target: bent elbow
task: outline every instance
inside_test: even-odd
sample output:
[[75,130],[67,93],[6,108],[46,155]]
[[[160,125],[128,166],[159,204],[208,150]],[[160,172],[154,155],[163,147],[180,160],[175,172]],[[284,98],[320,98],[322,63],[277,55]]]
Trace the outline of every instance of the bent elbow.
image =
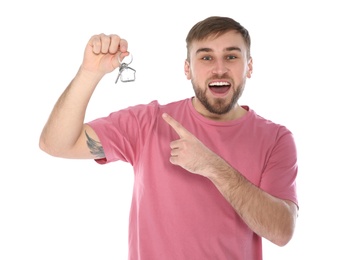
[[54,156],[54,155],[51,151],[51,149],[49,149],[49,144],[48,146],[44,138],[41,136],[39,140],[39,144],[38,145],[40,150],[50,155]]
[[293,232],[289,232],[291,233],[287,233],[282,235],[277,239],[272,243],[274,243],[278,246],[283,247],[289,243],[293,236]]
[[291,223],[286,225],[285,227],[281,229],[271,241],[273,243],[277,245],[278,246],[282,247],[288,244],[292,238],[294,233],[295,227],[295,221],[291,221]]
[[270,242],[280,247],[283,247],[289,243],[289,242],[292,238],[292,233],[291,235],[287,234],[283,234],[285,235],[276,236],[275,238],[268,239]]
[[288,208],[288,213],[285,218],[281,218],[285,220],[277,231],[276,235],[274,238],[273,243],[281,247],[282,247],[288,244],[292,238],[294,234],[297,219],[298,215],[298,207],[293,202],[287,201],[286,201]]
[[38,146],[39,146],[39,149],[48,154],[55,157],[61,157],[61,156],[56,148],[53,144],[51,144],[41,135]]

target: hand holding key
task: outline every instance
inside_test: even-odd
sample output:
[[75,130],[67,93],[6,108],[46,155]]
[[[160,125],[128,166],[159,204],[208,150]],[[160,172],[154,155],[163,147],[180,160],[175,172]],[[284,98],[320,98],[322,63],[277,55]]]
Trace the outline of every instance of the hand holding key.
[[114,34],[107,35],[103,34],[99,34],[91,37],[85,49],[83,62],[81,67],[82,69],[92,73],[96,73],[101,76],[107,73],[111,72],[117,68],[123,63],[119,62],[129,55],[128,48],[128,44],[126,40],[119,37],[118,35]]

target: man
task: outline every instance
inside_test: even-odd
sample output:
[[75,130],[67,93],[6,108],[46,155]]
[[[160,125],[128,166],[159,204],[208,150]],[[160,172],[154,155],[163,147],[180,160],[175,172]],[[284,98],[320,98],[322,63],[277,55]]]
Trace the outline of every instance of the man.
[[159,260],[206,259],[262,259],[262,236],[281,247],[287,244],[293,236],[298,209],[296,191],[297,159],[295,143],[291,132],[285,127],[269,121],[258,115],[248,106],[241,106],[237,103],[245,87],[246,79],[251,77],[253,64],[250,52],[250,35],[242,25],[230,18],[213,16],[195,24],[187,36],[187,57],[184,68],[187,79],[191,81],[195,93],[193,97],[163,105],[154,101],[146,105],[138,105],[113,112],[108,116],[84,123],[85,111],[93,92],[103,76],[120,66],[120,61],[129,55],[128,42],[117,35],[93,35],[86,46],[83,61],[76,75],[57,102],[41,134],[40,147],[44,151],[56,157],[94,159],[101,164],[122,160],[132,164],[135,175],[133,197],[130,214],[129,245],[129,259]]

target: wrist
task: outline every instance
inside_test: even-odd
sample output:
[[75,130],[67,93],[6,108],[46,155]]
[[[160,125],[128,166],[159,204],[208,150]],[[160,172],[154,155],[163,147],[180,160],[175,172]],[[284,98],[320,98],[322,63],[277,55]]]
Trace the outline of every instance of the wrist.
[[103,77],[104,75],[104,73],[97,72],[91,71],[86,69],[81,66],[78,71],[75,77],[75,80],[80,81],[84,86],[86,85],[90,85],[94,87],[96,87],[96,86]]

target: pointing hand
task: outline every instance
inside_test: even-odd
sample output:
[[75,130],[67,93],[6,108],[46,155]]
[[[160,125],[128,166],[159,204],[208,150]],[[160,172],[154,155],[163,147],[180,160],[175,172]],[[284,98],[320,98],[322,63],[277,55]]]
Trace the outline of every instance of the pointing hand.
[[214,153],[209,149],[198,139],[186,129],[178,122],[168,114],[164,113],[162,116],[165,121],[173,128],[178,135],[179,135],[180,139],[172,141],[170,144],[171,152],[170,162],[175,165],[178,165],[192,173],[199,174],[205,176],[209,173],[212,168],[212,165],[217,162],[220,158]]

